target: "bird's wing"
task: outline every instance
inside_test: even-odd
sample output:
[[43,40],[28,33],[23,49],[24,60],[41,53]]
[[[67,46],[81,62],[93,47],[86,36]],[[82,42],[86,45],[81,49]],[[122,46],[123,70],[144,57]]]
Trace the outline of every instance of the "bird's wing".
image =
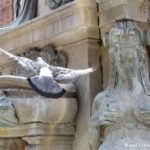
[[40,68],[45,67],[49,67],[49,64],[46,63],[42,58],[43,57],[37,57],[36,64],[40,66],[42,67]]
[[56,66],[48,65],[49,70],[51,70],[53,72],[57,73],[58,72],[62,72],[60,71],[65,72],[63,71],[67,72],[70,72],[72,69],[61,67]]
[[96,66],[95,68],[89,68],[85,69],[75,70],[74,72],[80,76],[84,75],[89,74],[97,70]]
[[10,58],[15,61],[19,61],[19,57],[14,55],[15,54],[12,54],[1,48],[0,47],[0,51],[5,54]]
[[28,81],[28,82],[33,89],[38,93],[43,96],[51,98],[58,98],[64,95],[66,91],[58,85],[56,81],[53,80],[53,78],[46,76],[34,76],[36,77],[32,77],[27,79]]
[[50,71],[55,72],[65,71],[63,70],[67,71],[66,70],[70,71],[71,69],[66,68],[62,67],[59,67],[50,65],[41,58],[43,57],[37,57],[37,59],[36,64],[41,66],[41,69],[43,67],[47,67]]
[[53,78],[51,72],[48,68],[44,67],[40,69],[40,74],[39,76],[31,77],[27,79],[31,87],[38,93],[43,96],[53,98],[58,98],[64,95],[66,91],[65,92],[64,88],[61,88],[58,84]]
[[10,58],[20,65],[25,69],[29,71],[35,72],[34,68],[36,68],[36,66],[35,62],[29,59],[24,57],[20,57],[10,53],[5,50],[4,51],[1,47],[0,50],[0,51],[5,54]]
[[59,82],[63,83],[74,82],[81,76],[94,72],[96,69],[94,68],[87,68],[89,69],[76,70],[72,70],[74,69],[70,70],[72,69],[65,71],[66,70],[58,72],[55,74],[54,75],[54,79]]

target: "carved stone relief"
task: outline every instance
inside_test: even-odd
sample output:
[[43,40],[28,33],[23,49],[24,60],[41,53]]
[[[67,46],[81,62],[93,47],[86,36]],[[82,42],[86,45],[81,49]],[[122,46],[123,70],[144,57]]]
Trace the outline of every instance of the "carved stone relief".
[[17,118],[15,109],[11,101],[4,92],[0,91],[0,127],[7,127],[16,126],[18,123],[18,118]]
[[52,10],[57,8],[65,4],[73,1],[74,0],[47,0],[49,8],[52,9]]
[[108,40],[104,43],[110,42],[107,44],[109,46],[110,68],[110,72],[109,81],[107,89],[97,95],[94,100],[92,111],[92,116],[90,120],[89,137],[89,141],[91,150],[138,150],[136,149],[145,150],[149,150],[150,148],[149,139],[150,141],[150,85],[147,66],[147,60],[145,50],[142,42],[143,40],[143,33],[140,28],[138,28],[135,22],[126,20],[124,21],[119,21],[116,23],[116,27],[111,30],[108,35]]
[[[34,60],[38,57],[42,57],[44,61],[48,62],[47,63],[52,65],[55,66],[67,67],[68,61],[68,57],[67,53],[62,51],[57,51],[52,45],[48,45],[42,48],[33,48],[29,49],[26,53],[21,54],[21,56],[26,57],[30,59]],[[10,72],[11,75],[16,75],[23,76],[27,77],[32,76],[32,73],[29,72],[22,68],[18,64],[14,63],[15,64],[11,65]]]

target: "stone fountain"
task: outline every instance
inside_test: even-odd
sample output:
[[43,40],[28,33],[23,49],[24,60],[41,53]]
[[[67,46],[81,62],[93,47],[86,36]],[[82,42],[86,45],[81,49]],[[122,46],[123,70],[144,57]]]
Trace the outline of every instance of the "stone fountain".
[[0,76],[0,88],[1,92],[0,101],[1,101],[0,106],[0,134],[0,149],[15,150],[24,150],[26,146],[26,150],[33,150],[51,149],[49,148],[60,150],[58,149],[70,150],[74,138],[75,130],[75,125],[74,123],[77,112],[77,101],[75,97],[75,86],[71,85],[66,85],[68,88],[68,93],[63,97],[56,99],[45,98],[38,95],[31,89],[24,77],[10,76]]
[[[75,120],[77,113],[77,109],[76,88],[74,84],[60,84],[67,90],[66,94],[62,97],[55,99],[42,97],[35,92],[31,88],[27,81],[26,76],[28,76],[30,72],[26,72],[15,64],[12,63],[9,69],[11,75],[1,75],[0,78],[0,149],[3,150],[47,150],[51,149],[55,150],[71,150],[74,138],[75,132]],[[44,47],[42,51],[33,49],[35,50],[24,53],[25,57],[28,55],[31,59],[35,59],[33,57],[41,56],[50,63],[53,62],[57,66],[60,62],[63,67],[67,64],[67,59],[63,52],[56,52],[52,46],[48,45],[49,46]]]

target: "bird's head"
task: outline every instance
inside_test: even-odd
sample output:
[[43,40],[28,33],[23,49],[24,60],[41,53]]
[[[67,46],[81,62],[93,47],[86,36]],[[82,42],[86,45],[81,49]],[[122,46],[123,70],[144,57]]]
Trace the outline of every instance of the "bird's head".
[[43,57],[37,57],[37,61],[39,61],[39,62],[44,60],[41,58]]

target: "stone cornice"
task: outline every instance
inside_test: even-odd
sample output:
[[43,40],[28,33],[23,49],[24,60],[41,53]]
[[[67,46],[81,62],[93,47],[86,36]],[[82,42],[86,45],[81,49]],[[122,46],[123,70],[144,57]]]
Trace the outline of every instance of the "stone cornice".
[[140,22],[147,23],[148,15],[149,14],[148,9],[148,1],[140,0],[131,0],[129,1],[125,0],[119,1],[121,0],[96,0],[99,1],[99,6],[100,14],[99,12],[100,20],[100,26],[103,27],[116,21],[116,20],[129,19]]
[[0,136],[1,138],[16,137],[30,136],[41,135],[58,135],[56,136],[61,135],[73,135],[75,134],[75,130],[74,126],[76,125],[72,124],[67,124],[69,125],[63,124],[50,124],[36,123],[33,123],[29,124],[23,124],[15,127],[7,128],[0,128],[0,134],[1,132]]
[[[74,1],[55,10],[44,16],[39,17],[19,26],[16,28],[7,32],[3,33],[0,34],[0,47],[10,51],[14,49],[14,53],[20,53],[24,51],[26,49],[33,46],[43,46],[49,43],[51,43],[55,45],[56,46],[61,46],[73,43],[87,38],[98,39],[99,35],[99,29],[97,21],[97,14],[96,5],[88,5],[88,3],[85,4],[83,1]],[[1,65],[3,65],[6,61],[5,59],[0,57],[1,61]]]

